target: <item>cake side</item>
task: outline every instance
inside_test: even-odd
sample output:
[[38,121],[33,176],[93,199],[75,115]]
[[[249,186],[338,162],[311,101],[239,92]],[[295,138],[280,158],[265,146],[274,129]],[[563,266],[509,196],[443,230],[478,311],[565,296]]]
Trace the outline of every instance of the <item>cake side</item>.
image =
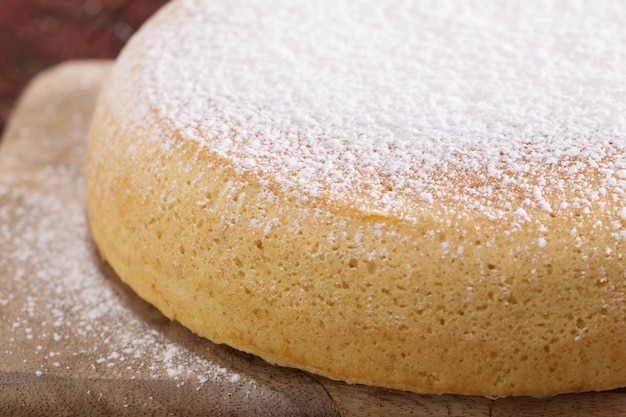
[[[283,196],[261,192],[253,177],[241,178],[209,152],[172,135],[178,157],[162,154],[149,145],[149,133],[123,131],[102,101],[90,142],[89,208],[92,231],[100,250],[125,282],[170,317],[209,339],[258,355],[274,363],[301,368],[336,379],[429,393],[461,393],[493,396],[516,395],[546,395],[561,392],[608,389],[622,385],[625,376],[620,374],[625,342],[621,337],[626,289],[620,277],[623,247],[608,234],[597,234],[597,221],[602,221],[601,212],[587,217],[554,218],[540,211],[538,217],[553,230],[578,231],[547,238],[555,250],[535,252],[537,232],[528,227],[511,232],[511,225],[494,223],[479,215],[456,218],[421,217],[416,224],[339,207],[308,207],[289,201]],[[137,170],[137,161],[142,161],[142,171]]]

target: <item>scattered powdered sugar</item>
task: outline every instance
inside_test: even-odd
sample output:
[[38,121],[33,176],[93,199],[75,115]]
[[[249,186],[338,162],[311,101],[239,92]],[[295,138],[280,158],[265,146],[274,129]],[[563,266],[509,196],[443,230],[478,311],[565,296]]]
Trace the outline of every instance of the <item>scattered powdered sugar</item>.
[[214,359],[215,352],[222,348],[195,336],[181,326],[169,321],[153,308],[133,294],[100,260],[90,239],[85,211],[83,179],[77,181],[74,170],[50,165],[36,174],[0,175],[0,249],[2,254],[0,258],[0,314],[5,325],[0,332],[0,352],[4,371],[33,372],[35,376],[51,375],[103,379],[170,380],[180,385],[191,384],[199,390],[207,383],[238,383],[248,386],[251,381]]
[[[447,198],[464,207],[480,209],[493,218],[512,216],[534,206],[550,214],[565,207],[589,206],[597,202],[598,186],[585,176],[588,169],[600,169],[602,192],[623,201],[626,142],[626,28],[626,6],[618,2],[565,2],[437,1],[415,2],[406,0],[357,2],[345,0],[326,0],[304,3],[287,0],[252,1],[248,0],[218,1],[182,0],[171,7],[169,23],[149,32],[149,38],[140,34],[128,49],[149,62],[136,77],[127,77],[135,60],[122,58],[115,82],[135,84],[119,111],[136,114],[133,123],[144,124],[156,116],[187,139],[204,143],[217,155],[228,159],[240,173],[253,173],[264,183],[278,184],[285,194],[306,200],[319,197],[347,203],[363,209],[397,213],[410,219],[410,208],[427,206]],[[546,196],[564,190],[570,200],[553,208]],[[154,136],[168,148],[172,141]],[[520,204],[511,190],[524,194]]]

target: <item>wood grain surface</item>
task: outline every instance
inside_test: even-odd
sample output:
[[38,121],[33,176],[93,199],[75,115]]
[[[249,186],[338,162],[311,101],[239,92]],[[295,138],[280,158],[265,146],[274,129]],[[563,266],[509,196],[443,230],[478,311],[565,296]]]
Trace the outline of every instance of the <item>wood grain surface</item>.
[[38,76],[22,97],[10,121],[0,148],[0,373],[0,415],[138,415],[391,416],[626,416],[626,390],[563,395],[545,399],[509,398],[495,400],[479,397],[422,395],[341,383],[299,371],[269,365],[260,359],[199,338],[176,323],[170,321],[138,297],[101,261],[91,241],[85,215],[84,165],[88,124],[97,93],[110,67],[110,62],[77,61],[63,64]]

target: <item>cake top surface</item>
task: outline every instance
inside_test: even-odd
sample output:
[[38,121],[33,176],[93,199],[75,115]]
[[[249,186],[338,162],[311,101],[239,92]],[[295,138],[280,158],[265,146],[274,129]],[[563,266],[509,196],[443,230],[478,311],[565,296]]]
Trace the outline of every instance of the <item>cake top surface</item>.
[[[139,76],[147,99],[160,118],[186,138],[206,144],[215,153],[232,161],[238,172],[256,174],[261,182],[277,182],[284,193],[306,200],[324,196],[347,201],[357,209],[408,214],[413,204],[426,206],[440,200],[452,184],[454,201],[462,206],[480,209],[494,217],[517,212],[526,204],[551,212],[559,209],[546,196],[568,189],[576,191],[561,202],[561,207],[593,205],[599,194],[613,194],[618,201],[624,201],[626,162],[626,5],[620,2],[496,1],[379,1],[323,0],[302,3],[289,0],[180,0],[169,7],[169,22],[153,32],[142,40],[144,54],[153,63]],[[587,179],[590,168],[598,171],[601,178]],[[525,198],[507,199],[513,188]]]

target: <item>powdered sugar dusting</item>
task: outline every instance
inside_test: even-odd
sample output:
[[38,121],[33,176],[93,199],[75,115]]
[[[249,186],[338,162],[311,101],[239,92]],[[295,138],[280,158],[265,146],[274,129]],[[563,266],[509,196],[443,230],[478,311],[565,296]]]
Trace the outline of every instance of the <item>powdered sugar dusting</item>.
[[[254,173],[262,182],[277,183],[285,194],[304,200],[323,197],[369,211],[392,212],[409,219],[411,212],[444,200],[453,186],[452,209],[457,205],[479,209],[495,219],[535,207],[549,214],[564,207],[593,205],[598,186],[584,174],[589,169],[601,169],[601,191],[621,198],[625,189],[621,174],[624,163],[626,120],[626,30],[623,25],[626,8],[618,2],[583,3],[472,1],[467,2],[427,1],[358,2],[337,0],[298,4],[287,0],[255,1],[218,1],[182,0],[173,14],[178,21],[137,41],[152,60],[137,79],[146,95],[128,100],[138,109],[148,103],[157,115],[186,138],[206,144],[216,154],[231,161],[239,173]],[[564,192],[565,205],[553,207],[546,195]],[[155,117],[146,110],[138,112],[136,118]],[[120,75],[129,73],[122,64]]]
[[[41,191],[14,184],[0,192],[0,238],[4,243],[0,266],[7,281],[3,284],[0,296],[3,315],[10,329],[2,343],[5,354],[27,357],[31,368],[35,365],[38,376],[56,369],[74,374],[76,364],[87,368],[80,370],[81,376],[175,380],[183,384],[187,381],[195,383],[199,390],[205,382],[240,380],[241,376],[209,360],[211,344],[205,344],[205,354],[196,354],[185,345],[169,339],[193,339],[191,335],[177,325],[164,325],[163,319],[158,312],[142,302],[131,309],[122,298],[127,290],[121,283],[105,279],[94,248],[89,244],[83,199],[68,196],[62,191],[68,180],[58,181],[68,173],[45,171],[28,179],[42,185]],[[15,366],[26,366],[20,362]]]

